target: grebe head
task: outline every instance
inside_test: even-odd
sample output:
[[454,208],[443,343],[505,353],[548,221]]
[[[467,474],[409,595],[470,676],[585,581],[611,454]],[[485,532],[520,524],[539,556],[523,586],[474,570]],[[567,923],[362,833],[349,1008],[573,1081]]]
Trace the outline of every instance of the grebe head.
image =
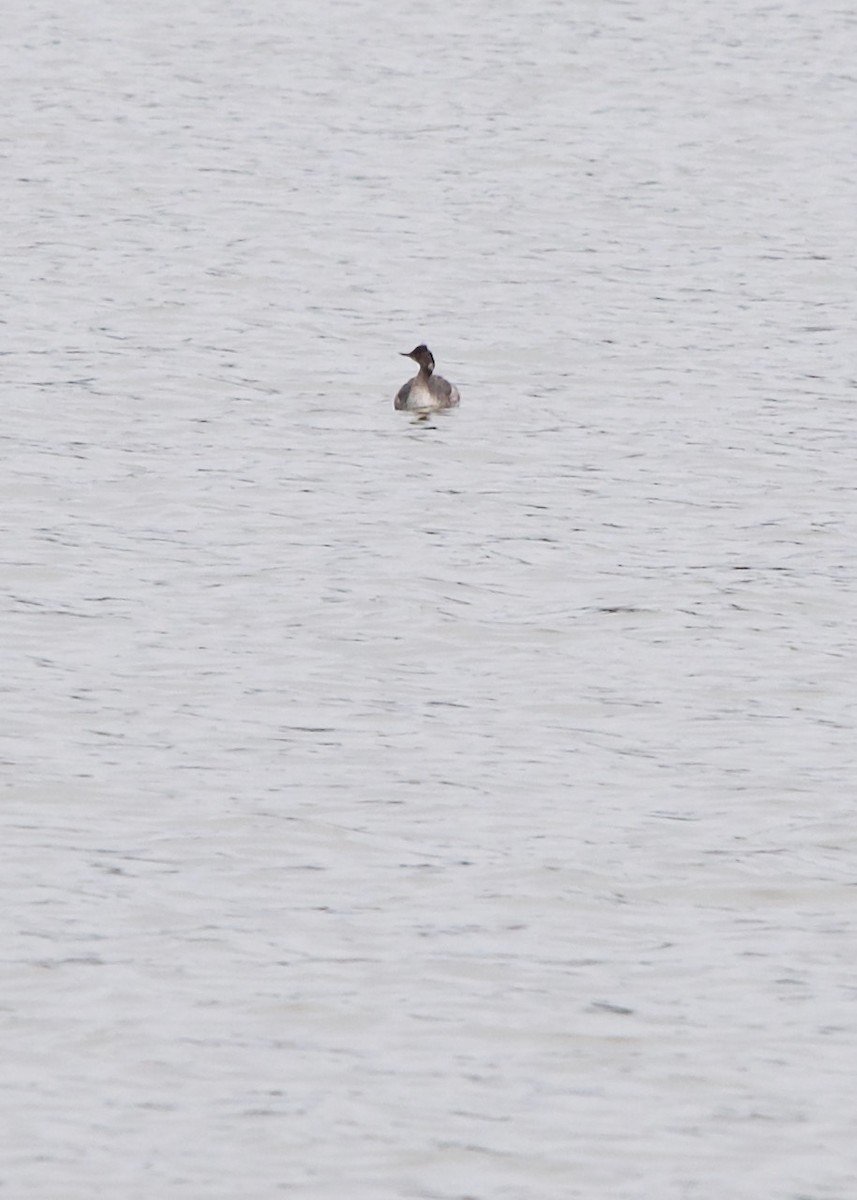
[[402,352],[402,356],[408,357],[415,361],[427,375],[431,375],[435,367],[435,363],[432,355],[426,344],[420,344],[409,352]]

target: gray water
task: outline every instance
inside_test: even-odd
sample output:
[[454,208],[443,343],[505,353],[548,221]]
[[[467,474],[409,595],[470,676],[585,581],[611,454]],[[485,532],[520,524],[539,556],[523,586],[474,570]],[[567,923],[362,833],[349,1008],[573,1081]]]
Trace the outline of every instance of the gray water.
[[[199,1200],[852,1200],[857,1193],[857,1028],[855,419],[857,18],[849,5],[626,3],[298,3],[152,0],[147,5],[32,1],[4,15],[2,355],[2,908],[2,1193],[18,1200],[177,1197]],[[418,424],[391,404],[411,365],[397,355],[424,339],[462,394],[461,410]]]

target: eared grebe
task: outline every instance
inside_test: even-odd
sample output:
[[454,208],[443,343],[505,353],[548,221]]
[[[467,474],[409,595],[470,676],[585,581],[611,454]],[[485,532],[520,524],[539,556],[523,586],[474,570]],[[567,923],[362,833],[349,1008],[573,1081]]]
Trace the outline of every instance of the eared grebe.
[[419,366],[418,374],[402,386],[395,397],[394,406],[396,410],[412,410],[424,412],[458,406],[460,398],[458,389],[443,378],[434,374],[435,363],[432,355],[426,344],[420,344],[413,350],[402,355],[415,361]]

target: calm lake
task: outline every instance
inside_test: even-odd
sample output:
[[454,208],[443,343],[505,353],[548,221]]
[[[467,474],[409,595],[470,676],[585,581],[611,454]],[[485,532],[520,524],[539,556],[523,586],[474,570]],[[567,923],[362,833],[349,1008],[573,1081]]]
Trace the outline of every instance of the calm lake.
[[[0,473],[0,835],[3,839],[2,1192],[12,1200],[268,1200],[852,1200],[857,1192],[857,835],[854,818],[857,765],[857,342],[857,15],[845,4],[598,2],[150,0],[149,4],[31,0],[3,17],[4,130]],[[413,365],[398,354],[425,340],[462,407],[420,423],[391,405]]]

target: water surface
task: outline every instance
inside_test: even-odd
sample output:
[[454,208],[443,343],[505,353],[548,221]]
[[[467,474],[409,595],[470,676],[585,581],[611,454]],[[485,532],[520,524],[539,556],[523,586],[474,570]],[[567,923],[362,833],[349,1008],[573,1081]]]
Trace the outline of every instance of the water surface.
[[[855,618],[855,63],[857,21],[833,0],[804,11],[769,5],[541,4],[227,4],[221,1],[51,7],[40,0],[13,13],[1,53],[8,94],[4,183],[2,571],[4,934],[5,1189],[18,1200],[164,1197],[451,1200],[850,1200],[855,1192]],[[462,394],[461,410],[419,425],[391,407],[409,366],[397,354],[424,339]]]

